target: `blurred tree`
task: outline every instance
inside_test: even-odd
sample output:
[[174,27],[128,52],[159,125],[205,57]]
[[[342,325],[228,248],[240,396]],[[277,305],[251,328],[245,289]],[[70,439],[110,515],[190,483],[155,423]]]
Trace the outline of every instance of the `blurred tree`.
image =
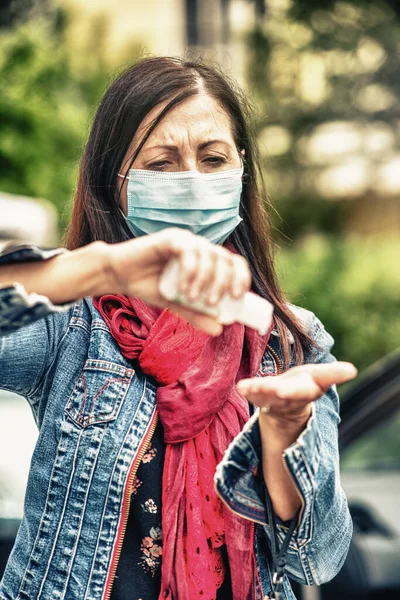
[[[322,4],[319,0],[250,0],[254,3],[256,17],[254,30],[248,36],[249,62],[249,86],[260,116],[258,120],[259,139],[270,189],[277,195],[282,216],[293,221],[297,209],[304,211],[300,204],[285,199],[295,198],[306,204],[310,202],[308,222],[297,218],[297,228],[289,232],[291,236],[301,235],[315,219],[318,225],[316,198],[329,198],[344,202],[349,197],[360,197],[372,190],[377,195],[387,193],[387,189],[394,185],[396,194],[400,189],[393,158],[400,158],[400,64],[397,58],[400,45],[400,4],[395,0],[328,0]],[[325,222],[326,231],[334,231],[339,223],[335,220]],[[321,209],[325,214],[328,209],[321,204]]]
[[15,26],[16,23],[23,21],[29,18],[30,11],[36,6],[36,0],[2,0],[0,3],[0,28]]
[[106,29],[106,22],[93,21],[93,35],[87,42],[87,54],[79,60],[79,69],[74,67],[73,50],[68,43],[66,32],[68,27],[68,13],[62,9],[51,11],[37,12],[35,17],[26,22],[20,22],[17,28],[0,30],[0,130],[0,190],[8,192],[49,199],[59,209],[62,227],[68,218],[70,201],[74,190],[77,167],[92,108],[98,103],[110,76],[110,66],[103,61],[103,44],[106,37],[98,34]]
[[[265,19],[261,14],[259,0],[252,0],[258,8],[255,29],[249,36],[249,60],[252,68],[249,72],[250,80],[259,103],[267,106],[268,112],[260,122],[259,126],[276,122],[282,123],[295,133],[315,124],[335,118],[368,119],[379,117],[390,120],[400,115],[400,109],[395,101],[400,89],[400,82],[393,76],[400,73],[400,66],[397,59],[398,45],[400,41],[400,6],[395,0],[391,3],[384,0],[328,0],[323,5],[317,0],[265,0]],[[377,89],[376,98],[360,95],[365,86],[373,81],[394,94],[386,97],[384,102]],[[374,103],[374,99],[382,101]]]
[[[278,255],[281,267],[281,279],[291,301],[315,312],[335,339],[336,357],[353,361],[360,369],[367,366],[400,345],[400,319],[399,280],[400,245],[398,241],[400,177],[400,63],[397,58],[400,45],[400,3],[396,0],[289,0],[248,0],[254,3],[255,27],[248,37],[249,60],[248,85],[258,114],[257,127],[267,183],[281,218],[275,218],[276,228],[295,244],[285,241]],[[368,219],[371,233],[381,224],[398,233],[396,238],[371,237],[366,240],[350,234],[351,228]]]
[[398,239],[351,239],[345,240],[317,235],[305,238],[301,244],[289,250],[282,251],[277,255],[283,286],[292,302],[315,312],[335,340],[334,354],[341,359],[353,361],[359,369],[366,367],[400,345],[400,271],[398,267],[400,259],[400,244]]

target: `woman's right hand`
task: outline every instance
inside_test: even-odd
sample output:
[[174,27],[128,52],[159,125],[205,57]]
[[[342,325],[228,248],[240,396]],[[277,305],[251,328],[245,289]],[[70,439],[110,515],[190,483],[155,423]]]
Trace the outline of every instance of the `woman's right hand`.
[[179,291],[187,296],[191,300],[196,300],[201,294],[209,305],[215,305],[226,291],[238,299],[251,288],[251,276],[247,261],[241,256],[233,253],[223,247],[211,243],[203,237],[195,235],[185,229],[169,228],[157,233],[119,243],[105,246],[107,276],[109,292],[135,296],[150,304],[163,308],[167,307],[180,315],[195,326],[213,335],[218,335],[223,328],[215,319],[193,311],[178,304],[167,301],[160,295],[158,287],[160,278],[164,268],[171,259],[176,258],[180,265]]

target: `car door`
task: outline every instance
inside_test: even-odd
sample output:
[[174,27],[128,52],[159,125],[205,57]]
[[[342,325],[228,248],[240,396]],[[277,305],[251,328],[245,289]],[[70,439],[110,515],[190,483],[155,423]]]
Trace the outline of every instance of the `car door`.
[[354,600],[358,599],[373,600],[392,600],[400,598],[400,350],[373,365],[342,393],[341,416],[342,420],[339,430],[342,484],[346,492],[354,525],[354,532],[348,556],[339,574],[330,582],[320,587],[296,586],[297,597],[302,600]]
[[24,397],[0,389],[0,580],[13,545],[23,512],[23,505],[31,458],[38,434],[38,430],[28,403]]

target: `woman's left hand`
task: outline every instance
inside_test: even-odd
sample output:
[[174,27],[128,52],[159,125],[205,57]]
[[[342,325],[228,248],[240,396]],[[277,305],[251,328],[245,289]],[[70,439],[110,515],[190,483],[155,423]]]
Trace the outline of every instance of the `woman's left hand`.
[[260,411],[260,416],[279,422],[298,424],[306,422],[311,414],[311,403],[323,396],[330,386],[351,380],[358,374],[355,366],[348,362],[337,361],[339,362],[312,364],[307,364],[294,367],[279,375],[253,378],[239,381],[237,386],[239,391],[254,405],[260,407],[266,407],[264,411]]

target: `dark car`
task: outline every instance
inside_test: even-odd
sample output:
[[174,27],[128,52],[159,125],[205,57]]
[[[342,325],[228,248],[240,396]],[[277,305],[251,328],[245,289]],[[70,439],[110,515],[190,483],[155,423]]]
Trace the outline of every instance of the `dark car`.
[[342,392],[341,421],[339,433],[342,484],[346,492],[354,525],[354,532],[348,556],[339,574],[330,582],[320,587],[297,586],[296,591],[299,600],[352,600],[360,599],[371,600],[400,600],[400,351],[397,351],[372,366]]
[[[349,553],[342,569],[335,579],[320,587],[300,586],[294,582],[295,593],[300,600],[379,600],[398,600],[400,596],[400,350],[373,365],[342,393],[341,423],[339,431],[342,483],[347,495],[354,524],[354,533]],[[0,499],[0,579],[18,527],[23,503],[23,491],[29,467],[29,448],[33,448],[37,434],[31,412],[26,401],[17,396],[0,391]],[[9,438],[6,442],[4,432],[8,432]]]

